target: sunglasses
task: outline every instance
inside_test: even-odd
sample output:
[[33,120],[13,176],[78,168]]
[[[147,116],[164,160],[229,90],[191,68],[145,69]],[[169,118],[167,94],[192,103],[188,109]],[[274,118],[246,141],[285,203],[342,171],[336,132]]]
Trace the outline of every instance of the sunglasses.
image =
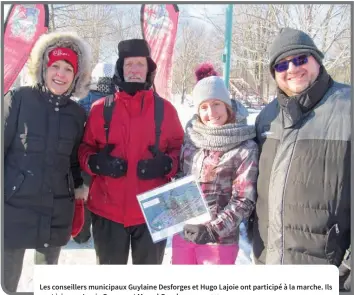
[[278,63],[273,66],[274,70],[279,73],[288,70],[290,62],[291,62],[297,67],[305,64],[308,62],[308,58],[309,54],[302,54],[304,55],[297,56],[289,60],[286,60]]

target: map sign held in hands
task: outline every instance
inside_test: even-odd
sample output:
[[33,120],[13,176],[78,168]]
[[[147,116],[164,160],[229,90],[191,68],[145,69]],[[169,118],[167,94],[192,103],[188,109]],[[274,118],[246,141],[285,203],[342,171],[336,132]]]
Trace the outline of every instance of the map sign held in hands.
[[193,176],[187,176],[150,191],[144,193],[137,196],[138,200],[153,241],[155,243],[175,234],[182,231],[185,224],[198,224],[208,222],[211,218],[210,213],[207,205],[202,195],[200,187]]

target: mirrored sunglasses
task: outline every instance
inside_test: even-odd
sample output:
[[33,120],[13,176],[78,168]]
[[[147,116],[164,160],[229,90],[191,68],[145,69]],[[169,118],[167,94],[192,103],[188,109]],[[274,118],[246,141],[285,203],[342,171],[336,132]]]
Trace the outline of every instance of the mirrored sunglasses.
[[297,67],[306,64],[308,61],[308,56],[311,54],[304,54],[295,57],[289,60],[286,60],[278,63],[273,66],[274,70],[278,72],[283,72],[287,70],[288,70],[290,62],[291,62]]

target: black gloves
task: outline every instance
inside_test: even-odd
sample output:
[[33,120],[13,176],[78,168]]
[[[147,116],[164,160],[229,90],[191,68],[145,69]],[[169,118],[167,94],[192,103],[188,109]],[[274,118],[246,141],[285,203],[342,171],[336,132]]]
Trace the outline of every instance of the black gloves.
[[185,240],[198,244],[216,243],[217,241],[217,235],[209,226],[201,224],[196,225],[186,224],[183,229],[184,237]]
[[160,151],[155,151],[153,146],[149,146],[149,151],[153,154],[154,158],[150,159],[142,160],[139,161],[137,167],[137,174],[140,179],[147,180],[163,177],[169,173],[172,169],[173,162],[171,158]]
[[127,169],[127,161],[121,158],[111,156],[110,154],[114,147],[114,145],[107,145],[98,153],[90,156],[88,161],[88,165],[90,169],[94,174],[116,178],[126,175]]
[[253,232],[254,228],[255,216],[256,213],[255,209],[254,209],[248,219],[248,220],[245,221],[246,231],[247,238],[250,244],[251,243],[252,245],[253,239]]
[[[92,173],[99,175],[108,176],[113,178],[117,178],[126,175],[127,171],[127,161],[121,158],[111,156],[110,154],[115,145],[107,145],[98,153],[90,156],[88,161],[88,165]],[[163,153],[159,151],[155,152],[154,148],[151,146],[149,146],[149,151],[153,154],[154,158],[139,161],[137,167],[137,174],[140,179],[147,180],[163,177],[171,171],[173,163],[171,158]]]

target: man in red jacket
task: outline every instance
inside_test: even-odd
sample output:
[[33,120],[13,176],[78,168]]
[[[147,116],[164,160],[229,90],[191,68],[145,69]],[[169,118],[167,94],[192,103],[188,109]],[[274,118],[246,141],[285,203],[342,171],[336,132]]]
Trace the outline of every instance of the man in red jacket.
[[166,244],[166,240],[154,244],[152,240],[136,197],[139,194],[160,186],[168,182],[177,173],[181,145],[183,141],[183,130],[176,110],[170,102],[163,99],[163,120],[160,128],[161,132],[157,151],[151,148],[155,143],[154,91],[152,89],[156,68],[155,62],[151,59],[149,47],[145,40],[139,39],[124,40],[118,44],[119,57],[116,64],[114,80],[119,89],[114,95],[114,105],[107,138],[105,130],[104,109],[105,100],[101,99],[93,105],[87,121],[83,141],[79,149],[79,157],[81,168],[92,176],[87,206],[92,213],[92,223],[93,235],[98,264],[127,264],[130,246],[132,250],[132,264],[162,264]]

